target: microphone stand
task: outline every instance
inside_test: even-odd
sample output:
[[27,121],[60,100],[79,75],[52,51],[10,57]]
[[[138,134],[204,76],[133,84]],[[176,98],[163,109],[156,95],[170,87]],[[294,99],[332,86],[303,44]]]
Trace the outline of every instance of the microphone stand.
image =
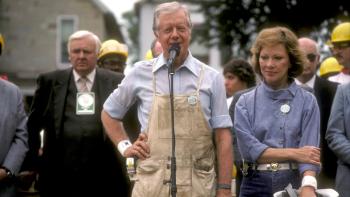
[[176,183],[176,165],[175,146],[175,135],[174,116],[174,95],[173,86],[174,66],[174,61],[171,61],[169,65],[169,71],[170,79],[169,83],[170,89],[170,99],[171,119],[171,127],[172,137],[171,164],[171,173],[170,177],[171,191],[171,195],[172,197],[176,197],[177,190]]

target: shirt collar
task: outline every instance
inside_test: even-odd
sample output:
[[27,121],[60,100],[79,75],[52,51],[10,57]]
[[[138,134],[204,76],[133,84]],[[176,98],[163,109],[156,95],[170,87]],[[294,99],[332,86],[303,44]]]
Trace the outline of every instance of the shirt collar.
[[[93,69],[93,71],[89,73],[86,77],[89,81],[89,82],[93,83],[94,81],[94,80],[96,73],[96,69],[97,68]],[[73,68],[73,72],[74,80],[76,83],[81,77]]]
[[[181,65],[179,69],[187,68],[190,72],[191,71],[194,75],[199,76],[201,68],[202,67],[197,65],[199,64],[198,62],[192,55],[190,51],[189,51],[188,55],[186,59],[183,64],[184,65]],[[160,69],[160,68],[165,67],[166,67],[166,62],[167,62],[162,52],[155,60],[154,65],[152,71],[154,73]]]
[[271,88],[263,81],[262,82],[262,88],[265,89],[266,92],[269,97],[273,99],[284,99],[288,100],[292,99],[295,95],[297,91],[297,87],[298,87],[294,81],[291,82],[288,87],[283,89],[275,90]]
[[[313,76],[310,80],[305,83],[305,85],[306,85],[311,88],[313,89],[314,87],[316,76],[317,75],[313,75]],[[303,83],[301,82],[296,78],[295,77],[295,81],[297,85],[301,85]]]

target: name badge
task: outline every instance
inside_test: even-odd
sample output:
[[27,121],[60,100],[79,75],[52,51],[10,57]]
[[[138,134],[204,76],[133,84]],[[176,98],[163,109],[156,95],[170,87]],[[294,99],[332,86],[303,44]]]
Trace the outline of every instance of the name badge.
[[196,105],[197,101],[197,97],[195,96],[189,96],[187,99],[189,104],[192,105]]
[[290,105],[288,104],[284,104],[280,107],[280,111],[285,114],[287,114],[290,110]]
[[90,115],[95,113],[95,96],[94,92],[79,92],[77,93],[76,108],[76,114],[79,115]]

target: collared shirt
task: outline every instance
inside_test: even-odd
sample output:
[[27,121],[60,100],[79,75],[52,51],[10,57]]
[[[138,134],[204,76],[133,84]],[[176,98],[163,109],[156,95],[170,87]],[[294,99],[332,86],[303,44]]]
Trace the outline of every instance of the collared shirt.
[[[93,71],[89,73],[86,77],[88,80],[86,82],[87,87],[90,92],[92,88],[92,87],[95,77],[96,73],[96,69],[93,69]],[[73,68],[73,72],[74,80],[77,88],[78,87],[79,87],[78,81],[81,77]]]
[[230,96],[232,97],[229,97],[226,99],[227,103],[228,110],[232,102],[233,98],[233,96]]
[[[320,134],[320,117],[319,110],[316,99],[311,93],[304,90],[292,82],[287,89],[275,90],[269,88],[263,81],[257,88],[241,96],[236,105],[235,112],[234,127],[237,133],[239,149],[244,160],[255,163],[266,148],[297,148],[305,146],[319,146]],[[299,164],[299,170],[301,173],[307,170],[319,171],[319,166],[308,164]],[[289,110],[281,109],[282,104],[290,106]]]
[[342,72],[341,72],[336,75],[328,77],[328,80],[334,82],[341,84],[345,84],[350,82],[350,75],[346,74],[345,74]]
[[[141,131],[145,131],[148,125],[149,114],[152,106],[153,96],[153,75],[155,76],[157,93],[165,95],[169,95],[169,84],[168,69],[164,56],[160,55],[158,58],[146,61],[142,61],[135,64],[130,72],[126,76],[116,90],[109,96],[104,104],[104,110],[112,117],[118,119],[122,119],[130,106],[138,100],[138,115],[141,126]],[[196,91],[202,65],[204,65],[204,75],[200,89],[200,100],[203,111],[208,124],[212,129],[217,128],[227,128],[233,126],[228,112],[224,84],[224,79],[222,75],[212,68],[204,64],[195,58],[190,53],[182,66],[176,70],[173,79],[173,83],[174,95],[178,95],[192,93]]]
[[310,80],[305,83],[300,82],[296,77],[295,80],[295,81],[297,85],[302,85],[302,84],[306,85],[311,88],[314,89],[315,79],[316,79],[316,75],[313,75],[313,76]]

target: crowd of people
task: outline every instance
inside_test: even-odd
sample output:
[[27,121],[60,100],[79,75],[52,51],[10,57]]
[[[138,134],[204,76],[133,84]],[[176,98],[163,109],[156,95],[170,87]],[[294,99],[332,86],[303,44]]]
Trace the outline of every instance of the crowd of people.
[[[39,74],[33,100],[28,113],[24,110],[23,96],[19,88],[5,79],[0,79],[0,91],[3,95],[0,104],[0,197],[20,196],[20,191],[26,191],[34,187],[41,197],[82,196],[120,196],[147,197],[176,195],[181,196],[254,197],[270,197],[289,186],[297,190],[301,197],[317,196],[319,188],[332,188],[342,196],[347,196],[350,192],[348,176],[350,171],[350,110],[347,106],[350,100],[350,22],[341,23],[333,29],[329,44],[333,56],[322,61],[317,42],[309,37],[299,37],[288,27],[276,26],[261,29],[251,47],[251,60],[234,58],[223,65],[223,74],[195,58],[189,49],[193,26],[188,8],[183,4],[175,1],[159,4],[154,11],[153,25],[154,39],[146,59],[135,63],[128,74],[124,75],[128,54],[128,46],[112,39],[101,42],[99,37],[92,32],[85,30],[76,31],[69,38],[67,46],[71,68]],[[0,33],[0,56],[6,43]]]

